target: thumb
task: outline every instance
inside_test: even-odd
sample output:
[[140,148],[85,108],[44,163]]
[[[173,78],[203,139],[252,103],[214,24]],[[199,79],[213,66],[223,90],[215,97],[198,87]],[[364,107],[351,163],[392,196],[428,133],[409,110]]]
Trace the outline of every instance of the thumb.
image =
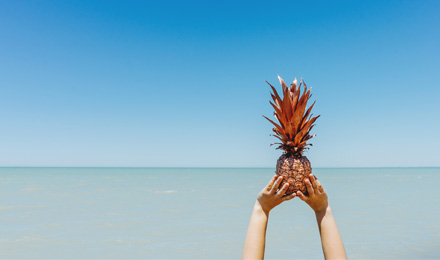
[[300,191],[297,191],[297,194],[300,199],[304,201],[308,198]]

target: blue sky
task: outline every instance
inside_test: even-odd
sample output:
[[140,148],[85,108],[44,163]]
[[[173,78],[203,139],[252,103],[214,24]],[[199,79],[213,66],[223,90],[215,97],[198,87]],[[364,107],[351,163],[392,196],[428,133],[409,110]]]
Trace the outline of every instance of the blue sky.
[[268,145],[276,140],[271,135],[271,125],[261,115],[272,116],[266,79],[278,87],[277,74],[289,82],[302,76],[312,89],[312,100],[317,100],[313,113],[321,115],[313,131],[318,136],[311,140],[314,146],[305,154],[315,167],[440,166],[440,101],[440,30],[440,1],[183,1],[0,1],[0,166],[109,166],[192,167],[273,167],[281,152]]

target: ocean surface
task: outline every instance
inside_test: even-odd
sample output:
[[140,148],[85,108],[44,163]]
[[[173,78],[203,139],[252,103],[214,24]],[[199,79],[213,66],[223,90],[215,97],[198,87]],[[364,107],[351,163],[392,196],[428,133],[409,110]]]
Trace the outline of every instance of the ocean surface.
[[[172,168],[0,168],[0,258],[46,258],[67,259],[88,258],[173,259],[240,259],[248,222],[256,196],[274,174],[274,169]],[[350,259],[440,259],[440,168],[365,168],[321,169],[317,168],[312,171],[319,179],[325,188]],[[266,248],[266,259],[323,259],[318,230],[313,212],[301,199],[296,198],[280,205],[271,212],[268,226]]]

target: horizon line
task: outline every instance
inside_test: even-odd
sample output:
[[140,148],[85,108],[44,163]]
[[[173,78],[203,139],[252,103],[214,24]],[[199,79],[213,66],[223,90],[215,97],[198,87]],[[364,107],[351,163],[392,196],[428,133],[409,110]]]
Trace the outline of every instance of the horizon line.
[[[186,166],[182,167],[178,166],[0,166],[0,168],[148,168],[152,169],[167,168],[182,169],[180,168],[189,169],[272,169],[276,167],[236,167],[224,166],[220,167],[210,166]],[[360,169],[365,168],[440,168],[440,166],[331,166],[329,167],[312,167],[312,169],[351,169],[356,168]]]

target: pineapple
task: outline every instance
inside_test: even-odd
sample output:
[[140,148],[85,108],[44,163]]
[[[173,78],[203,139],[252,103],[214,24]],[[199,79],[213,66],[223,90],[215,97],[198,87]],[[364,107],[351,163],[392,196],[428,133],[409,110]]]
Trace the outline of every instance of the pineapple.
[[[278,124],[263,115],[268,120],[276,127],[273,128],[274,136],[281,141],[277,148],[285,151],[279,158],[276,167],[276,174],[284,177],[280,187],[286,182],[290,184],[285,194],[288,195],[300,191],[307,195],[307,190],[304,182],[312,172],[311,165],[307,157],[302,155],[308,144],[307,141],[315,136],[310,134],[316,120],[319,116],[313,117],[310,113],[316,101],[306,110],[307,103],[311,96],[310,91],[302,79],[298,87],[296,77],[289,88],[281,77],[277,76],[283,88],[283,99],[279,96],[275,88],[268,82],[273,91],[272,98],[274,102],[269,101],[275,111],[274,115],[280,124]],[[301,85],[303,85],[304,89],[303,93],[300,93]]]

